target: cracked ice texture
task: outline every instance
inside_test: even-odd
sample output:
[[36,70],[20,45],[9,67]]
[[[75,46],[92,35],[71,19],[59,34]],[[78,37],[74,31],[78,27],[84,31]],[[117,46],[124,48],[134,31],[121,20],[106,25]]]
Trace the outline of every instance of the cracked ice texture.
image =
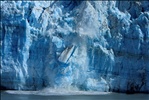
[[149,2],[145,1],[77,1],[72,1],[1,1],[1,8],[0,33],[1,63],[1,86],[11,89],[36,90],[41,89],[44,87],[71,89],[72,88],[77,88],[81,90],[106,91],[131,92],[149,92],[149,79],[148,81],[149,73]]

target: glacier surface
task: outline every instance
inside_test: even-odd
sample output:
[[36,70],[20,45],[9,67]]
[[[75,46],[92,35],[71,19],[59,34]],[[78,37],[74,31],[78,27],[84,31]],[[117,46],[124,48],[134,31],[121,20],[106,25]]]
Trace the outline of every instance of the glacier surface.
[[1,87],[4,87],[8,89],[25,90],[38,90],[47,87],[58,89],[74,90],[97,91],[103,92],[105,91],[128,92],[149,92],[149,1],[81,1],[73,0],[71,1],[1,1],[0,36],[1,64],[0,68],[1,74]]

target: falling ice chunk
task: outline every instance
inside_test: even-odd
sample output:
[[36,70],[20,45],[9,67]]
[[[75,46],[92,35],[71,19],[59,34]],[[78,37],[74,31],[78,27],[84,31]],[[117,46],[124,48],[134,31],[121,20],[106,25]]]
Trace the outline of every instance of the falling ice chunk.
[[69,59],[72,55],[75,50],[75,46],[70,46],[72,47],[67,47],[61,54],[58,60],[61,62],[67,63]]

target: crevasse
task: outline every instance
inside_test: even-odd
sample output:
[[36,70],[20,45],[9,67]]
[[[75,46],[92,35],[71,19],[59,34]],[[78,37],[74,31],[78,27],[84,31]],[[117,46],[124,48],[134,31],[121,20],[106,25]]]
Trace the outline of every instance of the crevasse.
[[80,90],[93,91],[105,91],[128,92],[149,92],[149,79],[148,81],[149,73],[149,2],[145,1],[79,1],[73,0],[71,1],[1,1],[0,35],[1,65],[0,69],[1,71],[1,87],[9,89],[34,90],[38,90],[47,87],[61,89],[72,89],[76,88]]

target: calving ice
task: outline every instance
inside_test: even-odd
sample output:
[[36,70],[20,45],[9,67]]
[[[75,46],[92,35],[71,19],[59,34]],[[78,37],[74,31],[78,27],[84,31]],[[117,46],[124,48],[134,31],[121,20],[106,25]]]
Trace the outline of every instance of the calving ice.
[[26,90],[39,90],[47,87],[50,88],[55,88],[61,90],[71,90],[75,89],[83,91],[95,91],[106,92],[110,91],[123,92],[142,92],[149,93],[149,79],[148,81],[149,73],[149,2],[145,1],[79,1],[75,0],[69,1],[63,1],[1,1],[1,8],[0,33],[1,67],[1,88],[12,89],[19,90],[17,89]]

